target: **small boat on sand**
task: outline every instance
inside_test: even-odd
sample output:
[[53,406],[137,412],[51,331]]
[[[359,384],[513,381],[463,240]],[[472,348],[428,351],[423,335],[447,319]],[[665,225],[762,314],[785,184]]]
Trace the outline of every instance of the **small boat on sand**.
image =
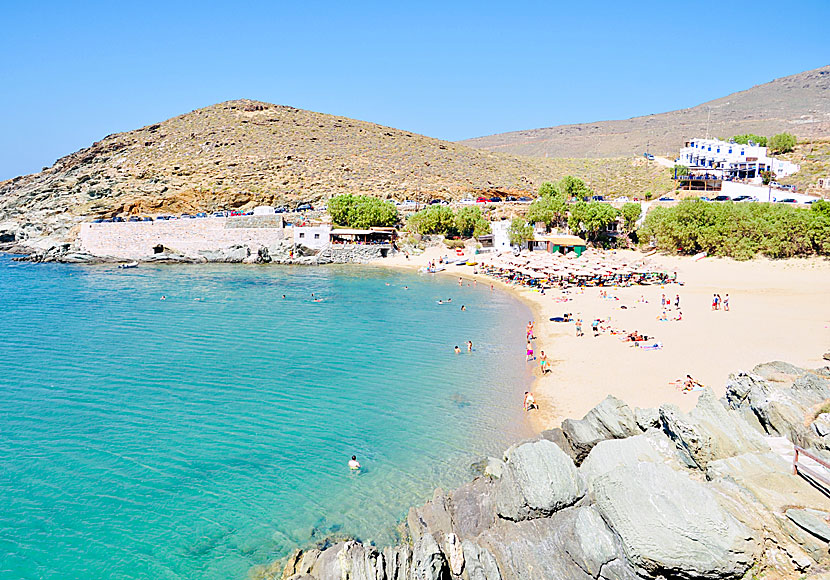
[[139,264],[137,261],[132,261],[132,262],[120,264],[117,267],[120,269],[136,268]]

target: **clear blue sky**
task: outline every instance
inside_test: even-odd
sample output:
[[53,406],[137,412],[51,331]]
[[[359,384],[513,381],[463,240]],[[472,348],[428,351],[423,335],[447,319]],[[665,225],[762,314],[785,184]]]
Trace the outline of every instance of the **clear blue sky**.
[[[584,0],[569,2],[340,2],[326,1],[242,3],[196,2],[4,2],[0,43],[0,180],[36,170],[110,133],[129,130],[218,102],[236,98],[250,98],[371,121],[449,140],[568,123],[629,117],[691,106],[758,84],[830,63],[830,1],[646,2]],[[684,72],[707,78],[698,83]]]

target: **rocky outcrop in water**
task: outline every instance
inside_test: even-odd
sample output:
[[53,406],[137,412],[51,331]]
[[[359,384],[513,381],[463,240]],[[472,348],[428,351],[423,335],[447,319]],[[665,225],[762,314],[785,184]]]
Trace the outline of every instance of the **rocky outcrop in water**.
[[381,549],[344,540],[326,548],[298,551],[287,560],[260,572],[262,577],[285,580],[512,580],[527,579],[628,580],[658,578],[705,579],[736,579],[752,575],[772,578],[821,577],[829,569],[830,497],[823,488],[792,472],[793,443],[820,455],[830,451],[830,415],[822,407],[830,396],[830,367],[809,371],[776,361],[730,377],[723,400],[707,389],[689,414],[667,404],[657,409],[633,409],[611,396],[578,421],[567,421],[558,429],[508,448],[502,459],[488,462],[485,475],[447,494],[438,490],[431,502],[410,511],[405,523],[405,543]]

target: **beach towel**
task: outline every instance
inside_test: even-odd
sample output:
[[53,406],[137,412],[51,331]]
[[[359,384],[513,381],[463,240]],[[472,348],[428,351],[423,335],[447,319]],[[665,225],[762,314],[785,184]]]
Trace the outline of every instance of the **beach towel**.
[[640,345],[640,347],[644,350],[658,350],[662,349],[662,343],[658,342],[653,343],[655,344],[647,345]]

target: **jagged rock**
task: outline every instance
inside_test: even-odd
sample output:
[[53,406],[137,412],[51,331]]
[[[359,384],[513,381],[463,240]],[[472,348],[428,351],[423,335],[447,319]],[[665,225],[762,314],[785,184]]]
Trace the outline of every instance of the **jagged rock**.
[[561,578],[586,580],[598,577],[604,566],[610,562],[623,559],[621,546],[593,507],[566,508],[550,517],[513,523],[502,520],[479,537],[478,544],[492,552],[499,564],[501,576],[507,580]]
[[386,580],[407,580],[411,579],[412,553],[411,549],[407,544],[384,548],[383,552],[385,567]]
[[660,428],[660,417],[659,410],[655,408],[635,408],[634,412],[637,425],[642,431],[646,431],[649,429]]
[[449,580],[450,574],[446,560],[437,543],[431,534],[427,533],[422,536],[416,541],[413,549],[412,564],[412,572],[411,576],[413,580]]
[[489,551],[468,540],[463,540],[462,545],[463,553],[465,561],[465,570],[469,580],[503,580],[495,559]]
[[464,568],[464,558],[462,546],[457,536],[453,533],[445,534],[443,545],[443,551],[447,556],[449,563],[450,571],[456,576],[461,574]]
[[572,505],[584,494],[584,484],[572,460],[557,446],[549,441],[543,439],[512,446],[505,454],[505,467],[503,477],[495,483],[495,501],[498,513],[501,517],[515,521],[545,516],[565,507]]
[[407,517],[407,523],[413,540],[417,542],[425,533],[434,533],[439,535],[439,537],[453,532],[453,526],[451,518],[447,508],[447,499],[442,490],[439,488],[434,491],[433,499],[422,506],[418,508],[411,508]]
[[540,435],[544,439],[551,441],[557,445],[570,457],[575,461],[577,456],[570,444],[562,429],[560,428],[555,428],[543,431]]
[[579,420],[566,419],[562,424],[562,430],[576,456],[576,464],[580,463],[597,443],[604,440],[614,438],[623,438],[640,433],[634,413],[624,402],[613,396],[609,396],[585,415],[583,419]]
[[702,484],[664,464],[649,462],[641,462],[617,467],[595,478],[591,483],[593,498],[603,518],[620,537],[628,560],[636,569],[646,574],[685,578],[739,578],[753,563],[756,550],[753,533],[719,505],[713,493]]
[[704,469],[709,461],[720,459],[748,452],[768,452],[769,447],[758,433],[751,428],[737,412],[727,410],[717,399],[711,389],[707,388],[700,394],[696,407],[685,416],[675,405],[665,405],[660,407],[660,418],[664,430],[700,469]]
[[312,566],[309,574],[318,580],[339,580],[343,578],[349,578],[353,580],[383,580],[385,574],[384,557],[376,548],[366,546],[354,541],[346,541],[321,552]]
[[462,486],[451,493],[447,502],[451,517],[453,531],[462,539],[473,538],[492,525],[496,517],[496,512],[493,502],[493,495],[494,483],[485,478],[478,478],[471,482]]

